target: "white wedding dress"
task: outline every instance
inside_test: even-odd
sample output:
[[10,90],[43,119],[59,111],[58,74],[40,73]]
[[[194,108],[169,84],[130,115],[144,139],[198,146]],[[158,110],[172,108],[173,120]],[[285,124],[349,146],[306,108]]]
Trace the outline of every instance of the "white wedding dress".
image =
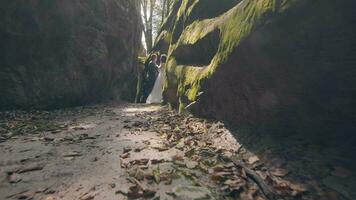
[[153,89],[148,97],[146,101],[147,104],[157,103],[161,103],[163,100],[163,94],[162,96],[163,90],[163,84],[165,76],[165,71],[164,66],[162,63],[161,66],[159,68],[159,73],[155,82]]

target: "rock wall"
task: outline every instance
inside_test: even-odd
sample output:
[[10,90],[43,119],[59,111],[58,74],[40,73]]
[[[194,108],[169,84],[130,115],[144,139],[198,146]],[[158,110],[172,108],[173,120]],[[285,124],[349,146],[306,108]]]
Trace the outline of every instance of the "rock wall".
[[140,13],[139,0],[54,0],[50,1],[34,0],[29,1],[17,0],[0,2],[0,109],[25,108],[50,108],[77,105],[100,101],[109,98],[133,100],[135,95],[137,58],[140,48],[142,28]]
[[[204,116],[224,120],[237,125],[249,124],[260,128],[265,132],[284,134],[302,133],[315,135],[324,134],[327,141],[344,135],[355,135],[356,125],[356,36],[356,13],[353,9],[356,5],[355,1],[349,0],[302,0],[296,1],[278,0],[259,0],[225,1],[181,0],[177,11],[166,21],[156,42],[156,50],[168,51],[167,78],[164,95],[167,101],[173,106],[181,110],[188,109],[194,113]],[[355,136],[349,139],[355,141]]]

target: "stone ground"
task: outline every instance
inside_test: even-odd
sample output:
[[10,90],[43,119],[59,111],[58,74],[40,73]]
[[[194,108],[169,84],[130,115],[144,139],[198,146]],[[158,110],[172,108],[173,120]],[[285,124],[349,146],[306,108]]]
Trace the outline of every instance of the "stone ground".
[[[235,137],[222,123],[196,118],[189,115],[179,115],[165,107],[157,105],[122,104],[124,105],[100,105],[45,112],[9,112],[1,113],[0,140],[0,199],[63,199],[70,200],[78,199],[85,200],[96,199],[101,200],[124,199],[273,199],[348,199],[353,197],[352,190],[345,180],[354,182],[352,171],[337,166],[326,172],[327,178],[322,181],[309,174],[301,170],[306,163],[296,161],[293,165],[287,164],[272,153],[268,152],[258,157],[238,142]],[[333,179],[341,179],[341,184]]]

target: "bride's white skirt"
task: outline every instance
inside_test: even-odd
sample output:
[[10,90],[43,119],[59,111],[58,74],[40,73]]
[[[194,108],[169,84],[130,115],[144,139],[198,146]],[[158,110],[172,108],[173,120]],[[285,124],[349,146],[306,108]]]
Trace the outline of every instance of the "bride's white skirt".
[[152,91],[148,97],[146,101],[147,104],[157,103],[161,103],[163,100],[163,95],[162,97],[163,89],[164,74],[161,72],[160,72],[156,80]]

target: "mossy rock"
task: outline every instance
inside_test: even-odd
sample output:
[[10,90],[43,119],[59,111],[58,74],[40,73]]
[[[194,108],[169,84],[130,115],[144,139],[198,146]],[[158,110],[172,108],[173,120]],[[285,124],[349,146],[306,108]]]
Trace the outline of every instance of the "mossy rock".
[[166,43],[170,40],[168,53],[167,74],[164,90],[164,96],[171,106],[181,110],[188,106],[191,112],[204,116],[225,120],[236,125],[248,124],[252,123],[269,132],[285,134],[299,134],[314,135],[317,141],[320,134],[326,136],[322,141],[335,139],[338,134],[352,136],[350,140],[355,140],[354,130],[356,130],[354,120],[355,112],[356,76],[349,76],[356,73],[354,66],[356,60],[353,56],[356,32],[354,28],[356,13],[351,9],[356,3],[348,0],[337,1],[280,0],[248,0],[229,4],[229,8],[225,5],[211,4],[220,12],[206,14],[202,11],[211,9],[206,1],[194,1],[182,0],[171,24],[161,33],[166,36]]

